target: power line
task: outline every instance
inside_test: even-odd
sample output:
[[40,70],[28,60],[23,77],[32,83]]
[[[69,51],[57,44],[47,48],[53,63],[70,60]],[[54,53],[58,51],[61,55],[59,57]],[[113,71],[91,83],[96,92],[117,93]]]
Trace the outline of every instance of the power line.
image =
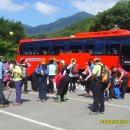
[[57,20],[59,19],[46,13],[44,13],[30,6],[20,2],[17,2],[18,4],[30,9],[34,11],[39,13],[44,14],[49,17],[53,19]]
[[[70,10],[64,7],[62,7],[57,3],[53,1],[55,0],[51,0],[51,4],[52,3],[57,6],[54,8],[57,8],[69,14],[73,15],[74,13]],[[80,17],[85,18],[87,17],[80,15]],[[42,1],[46,1],[46,4],[48,0],[40,0]]]
[[[51,4],[52,2],[55,6],[56,4],[55,8],[57,8],[67,13],[72,15],[74,13],[72,12],[66,8],[62,7],[59,7],[60,5],[53,1],[53,3],[52,0],[51,1]],[[48,1],[46,0],[40,0],[43,1]]]
[[[28,5],[17,1],[16,3],[20,5],[30,9],[34,11],[39,13],[44,14],[52,19],[56,20],[60,19],[59,18],[52,16],[46,13],[44,13]],[[67,13],[71,14],[72,15],[74,13],[69,10],[65,8],[61,7],[58,6],[61,6],[56,3],[57,2],[52,1],[54,2],[50,2],[52,3],[57,6],[54,6],[54,8],[57,8],[62,10],[66,12]],[[83,16],[81,15],[79,15],[83,18],[87,18]],[[40,1],[44,1],[44,2],[48,0],[42,0]]]

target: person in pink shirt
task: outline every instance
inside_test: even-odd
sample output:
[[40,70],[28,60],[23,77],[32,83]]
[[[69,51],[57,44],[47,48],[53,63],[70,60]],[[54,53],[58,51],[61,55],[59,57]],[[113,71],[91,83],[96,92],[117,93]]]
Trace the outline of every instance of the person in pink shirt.
[[117,68],[114,66],[111,67],[112,72],[115,72],[116,73],[116,77],[118,77],[118,79],[121,84],[121,97],[123,100],[128,86],[128,83],[129,79],[128,74],[125,70],[121,68]]
[[89,65],[88,61],[86,64],[86,68],[84,72],[82,72],[82,74],[86,75],[85,81],[85,85],[87,93],[88,96],[90,89],[89,85],[90,87],[90,78],[92,74],[91,70],[89,66]]

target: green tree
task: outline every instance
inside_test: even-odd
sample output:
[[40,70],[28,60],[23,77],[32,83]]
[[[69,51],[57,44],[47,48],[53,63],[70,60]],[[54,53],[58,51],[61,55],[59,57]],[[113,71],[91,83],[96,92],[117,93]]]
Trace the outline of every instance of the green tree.
[[[0,18],[0,26],[1,24],[0,29],[0,55],[1,55],[8,58],[14,57],[15,54],[17,50],[18,43],[21,38],[25,38],[24,28],[23,27],[21,23],[19,22],[9,21],[8,19]],[[11,30],[14,34],[12,35],[13,36],[9,35],[9,33]]]
[[94,31],[107,30],[111,29],[116,25],[118,25],[121,29],[125,29],[129,30],[130,28],[130,1],[128,0],[122,0],[119,2],[114,6],[112,7],[114,8],[108,9],[108,10],[101,13],[98,13],[98,15],[96,15],[90,27],[90,31]]

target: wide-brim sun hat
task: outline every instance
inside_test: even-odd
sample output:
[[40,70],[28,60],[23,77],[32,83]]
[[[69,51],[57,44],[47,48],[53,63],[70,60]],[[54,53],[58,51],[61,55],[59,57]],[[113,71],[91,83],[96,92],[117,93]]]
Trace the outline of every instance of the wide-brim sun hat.
[[60,61],[62,62],[60,63],[65,64],[65,61],[63,60]]
[[48,60],[53,61],[56,59],[53,57],[52,57]]
[[73,58],[71,59],[71,63],[74,62],[76,62],[76,60],[77,59]]

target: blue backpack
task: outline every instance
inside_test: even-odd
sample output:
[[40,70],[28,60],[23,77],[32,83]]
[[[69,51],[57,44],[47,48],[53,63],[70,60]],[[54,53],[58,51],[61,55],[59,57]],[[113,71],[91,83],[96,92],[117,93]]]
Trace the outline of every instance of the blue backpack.
[[120,96],[121,94],[119,86],[115,86],[114,91],[115,97],[116,99],[120,99]]

